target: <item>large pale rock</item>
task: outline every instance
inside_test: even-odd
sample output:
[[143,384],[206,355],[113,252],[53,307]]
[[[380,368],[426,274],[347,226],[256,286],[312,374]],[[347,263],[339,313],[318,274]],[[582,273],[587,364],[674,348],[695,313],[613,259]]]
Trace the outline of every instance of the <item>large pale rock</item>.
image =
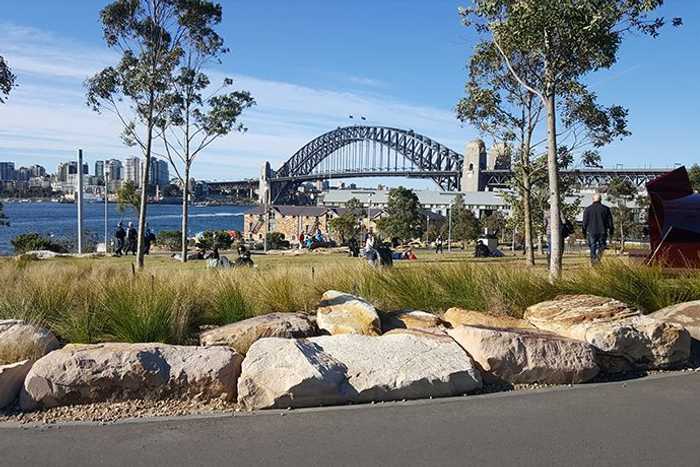
[[228,346],[233,348],[241,354],[245,354],[253,343],[257,340],[264,337],[276,337],[293,338],[310,337],[318,334],[317,328],[307,315],[300,313],[270,313],[206,331],[200,335],[200,343],[205,346]]
[[0,365],[0,409],[4,408],[15,400],[19,394],[27,374],[30,370],[32,366],[32,360],[26,360],[6,365]]
[[22,320],[0,320],[0,362],[11,363],[27,359],[31,360],[35,360],[43,356],[49,352],[61,346],[55,336],[49,331],[41,327]]
[[249,409],[300,407],[348,403],[448,396],[468,393],[481,387],[481,376],[473,361],[459,345],[447,336],[407,334],[395,334],[378,337],[348,334],[295,340],[274,338],[261,339],[252,345],[244,361],[238,385],[239,403]]
[[[525,313],[525,319],[538,328],[587,342],[608,355],[614,357],[624,357],[633,367],[642,369],[667,368],[686,363],[690,352],[690,338],[688,332],[679,326],[644,316],[618,300],[590,295],[569,295],[558,297],[554,300],[530,306]],[[605,368],[613,371],[618,367],[625,367],[616,364],[614,368]]]
[[691,338],[691,353],[695,361],[700,361],[700,300],[677,304],[662,309],[648,315],[651,318],[656,319],[665,323],[669,323],[681,326],[687,330]]
[[445,322],[436,315],[428,312],[415,310],[402,310],[398,311],[385,313],[381,316],[382,331],[387,332],[393,329],[423,329],[438,328],[444,326]]
[[534,326],[525,320],[503,315],[489,315],[477,311],[467,310],[459,308],[449,308],[442,317],[447,322],[454,328],[461,326],[479,326],[505,328],[525,328],[534,329]]
[[495,328],[475,326],[459,326],[453,329],[448,330],[448,334],[468,352],[484,371],[484,377],[493,382],[517,384],[543,383],[548,384],[565,384],[586,382],[596,376],[599,371],[594,348],[587,343],[536,330]]
[[20,399],[21,406],[25,411],[40,407],[51,407],[84,403],[138,399],[151,400],[178,397],[197,397],[203,400],[216,398],[235,399],[237,379],[240,373],[241,355],[227,347],[209,347],[177,346],[154,343],[135,344],[108,343],[92,345],[69,345],[47,355],[35,363],[26,378]]
[[381,334],[381,328],[380,319],[374,306],[361,298],[347,293],[332,290],[323,293],[317,312],[317,326],[332,335],[343,334],[357,334],[375,336]]

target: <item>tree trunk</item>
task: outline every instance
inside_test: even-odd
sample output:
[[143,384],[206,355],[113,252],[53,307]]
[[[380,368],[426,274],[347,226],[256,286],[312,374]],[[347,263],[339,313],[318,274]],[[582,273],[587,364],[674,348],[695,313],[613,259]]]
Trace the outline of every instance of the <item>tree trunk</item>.
[[147,198],[151,157],[153,134],[152,118],[148,126],[146,145],[145,162],[143,169],[143,175],[141,178],[142,185],[141,190],[141,196],[139,214],[137,252],[137,256],[136,260],[138,269],[143,269],[144,265],[144,258],[145,228],[148,202]]
[[561,217],[558,160],[557,155],[556,120],[555,95],[553,86],[549,86],[548,92],[545,97],[545,105],[547,114],[548,152],[548,159],[547,163],[550,200],[550,250],[551,252],[549,270],[549,281],[553,282],[561,278],[562,270],[562,259]]
[[189,177],[190,169],[189,165],[186,165],[184,171],[184,178],[182,200],[182,210],[181,239],[182,243],[181,248],[181,258],[182,262],[187,262],[188,244],[189,198]]
[[535,266],[534,249],[534,244],[532,232],[533,228],[532,223],[530,189],[530,185],[529,177],[528,175],[523,192],[522,205],[523,203],[524,229],[524,245],[526,256],[526,264],[529,266]]

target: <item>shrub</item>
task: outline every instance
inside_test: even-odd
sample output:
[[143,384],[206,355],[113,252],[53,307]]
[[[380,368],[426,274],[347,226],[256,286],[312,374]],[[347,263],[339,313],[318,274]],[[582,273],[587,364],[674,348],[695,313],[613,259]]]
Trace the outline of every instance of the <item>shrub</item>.
[[162,231],[157,234],[156,241],[156,245],[166,249],[170,251],[180,251],[182,247],[182,235],[181,231]]
[[195,240],[198,247],[208,250],[212,250],[215,248],[222,250],[232,248],[233,240],[227,231],[205,231]]
[[285,234],[278,232],[269,232],[266,236],[268,248],[273,249],[288,249],[290,246],[290,242],[285,239]]
[[35,250],[46,250],[58,253],[67,253],[66,248],[62,244],[55,241],[38,233],[29,233],[25,234],[21,234],[14,238],[11,243],[17,253],[20,254]]
[[104,286],[101,305],[105,320],[105,334],[111,339],[123,342],[159,342],[171,344],[185,343],[190,330],[192,303],[188,296],[170,284],[153,276],[147,279],[141,276],[115,281]]
[[254,307],[245,294],[243,290],[231,274],[222,273],[214,284],[214,291],[209,314],[207,315],[208,320],[211,324],[224,325],[232,323],[254,316]]

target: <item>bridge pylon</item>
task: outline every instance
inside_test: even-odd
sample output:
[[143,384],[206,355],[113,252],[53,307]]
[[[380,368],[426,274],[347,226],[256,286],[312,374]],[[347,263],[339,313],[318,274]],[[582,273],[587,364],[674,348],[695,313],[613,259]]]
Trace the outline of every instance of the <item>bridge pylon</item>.
[[258,190],[258,200],[260,204],[265,204],[270,202],[272,198],[270,176],[271,178],[271,167],[269,161],[265,161],[262,167],[261,172]]
[[482,140],[477,139],[467,143],[465,147],[464,162],[462,168],[462,172],[459,189],[463,192],[468,192],[483,191],[481,172],[486,169],[487,161],[487,154],[485,144]]

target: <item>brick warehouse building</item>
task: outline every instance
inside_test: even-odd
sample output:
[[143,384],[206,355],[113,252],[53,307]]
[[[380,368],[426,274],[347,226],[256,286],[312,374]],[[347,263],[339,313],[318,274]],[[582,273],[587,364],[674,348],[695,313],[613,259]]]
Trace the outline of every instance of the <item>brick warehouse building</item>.
[[[318,206],[293,206],[280,205],[270,207],[269,231],[282,233],[288,241],[295,242],[301,233],[314,234],[319,228],[324,235],[328,235],[329,231],[328,224],[330,220],[342,214],[344,208],[334,208]],[[262,241],[267,232],[265,220],[265,212],[263,207],[256,207],[244,213],[244,223],[243,236],[245,240]]]

